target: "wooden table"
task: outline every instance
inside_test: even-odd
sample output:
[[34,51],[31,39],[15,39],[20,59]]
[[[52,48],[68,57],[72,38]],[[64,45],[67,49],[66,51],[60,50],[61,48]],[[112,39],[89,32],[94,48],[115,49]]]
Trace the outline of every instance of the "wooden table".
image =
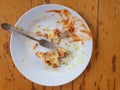
[[94,47],[92,57],[90,62],[86,70],[75,80],[67,84],[62,86],[52,87],[47,87],[40,85],[38,85],[30,81],[22,76],[13,63],[10,53],[10,33],[5,31],[0,27],[0,90],[120,90],[120,0],[0,0],[0,24],[4,22],[6,22],[10,23],[14,25],[21,15],[25,13],[25,12],[33,7],[43,4],[49,4],[47,3],[57,4],[61,4],[67,6],[71,8],[77,12],[85,19],[89,26],[93,35],[94,45]]

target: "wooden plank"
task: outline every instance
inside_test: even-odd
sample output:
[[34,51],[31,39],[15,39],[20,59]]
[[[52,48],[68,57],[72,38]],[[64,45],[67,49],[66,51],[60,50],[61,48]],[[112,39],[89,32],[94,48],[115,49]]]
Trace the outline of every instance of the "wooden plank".
[[54,89],[52,90],[61,90],[62,86],[56,86],[52,88]]
[[39,5],[40,4],[42,3],[38,1],[40,0],[30,0],[31,8],[32,8]]
[[43,86],[41,85],[37,85],[39,84],[32,83],[32,89],[30,90],[43,90]]
[[53,90],[53,87],[49,86],[47,86],[42,89],[44,90]]
[[[5,31],[2,31],[4,30],[0,28],[0,51],[1,49],[0,56],[0,62],[1,60],[0,67],[0,90],[9,90],[7,89],[12,90],[33,90],[36,86],[35,84],[34,86],[32,82],[27,79],[23,77],[20,73],[16,68],[12,61],[10,54],[9,39],[10,41],[10,33]],[[30,0],[24,0],[26,1],[21,0],[17,1],[11,0],[13,1],[9,0],[5,1],[1,0],[0,7],[0,23],[6,22],[10,23],[14,25],[20,16],[25,13],[25,12],[31,8],[31,4]],[[41,86],[39,86],[39,90],[42,90]]]
[[[100,69],[100,73],[102,76],[104,78],[100,81],[105,83],[99,83],[100,89],[103,90],[119,90],[120,88],[119,84],[120,82],[119,78],[120,74],[119,70],[120,70],[119,66],[120,64],[119,59],[120,61],[119,55],[120,57],[120,35],[119,37],[120,33],[120,29],[119,31],[120,27],[120,0],[100,0],[99,3],[100,4],[99,7],[99,52],[100,56],[99,59],[99,63],[98,68],[99,66],[104,64],[104,66],[98,69]],[[104,56],[104,57],[101,56],[105,55]]]
[[[10,53],[9,49],[10,49],[9,45],[10,33],[9,33],[5,31],[0,30],[0,39],[1,37],[0,43],[0,47],[1,51],[0,54],[1,58],[0,59],[1,60],[0,67],[1,65],[0,72],[1,72],[0,75],[1,79],[0,80],[0,90],[6,90],[10,89],[8,90],[21,89],[28,89],[32,88],[29,86],[31,86],[30,82],[26,79],[24,79],[24,77],[18,72],[13,63],[11,59]],[[17,17],[19,17],[26,11],[27,11],[28,6],[29,8],[29,2],[28,4],[27,0],[24,3],[20,1],[16,2],[17,1],[6,0],[8,1],[1,1],[0,6],[0,23],[7,22],[13,24],[15,24]],[[19,5],[21,5],[21,6],[25,6],[27,8],[20,8]],[[18,6],[18,2],[19,4]],[[23,84],[20,84],[21,83]]]
[[71,82],[67,84],[61,86],[61,90],[73,90],[73,83]]

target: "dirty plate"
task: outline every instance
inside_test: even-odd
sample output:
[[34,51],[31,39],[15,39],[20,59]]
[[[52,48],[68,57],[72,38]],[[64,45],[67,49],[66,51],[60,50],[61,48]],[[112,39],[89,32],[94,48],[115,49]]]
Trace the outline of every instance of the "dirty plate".
[[[12,34],[10,44],[10,49],[14,64],[21,73],[23,75],[28,79],[38,84],[44,85],[47,86],[56,86],[65,84],[75,79],[76,78],[84,71],[88,64],[90,60],[92,52],[92,37],[89,29],[86,23],[81,16],[71,9],[67,7],[60,5],[52,4],[48,4],[46,5],[41,5],[34,8],[25,13],[17,22],[15,26],[34,37],[39,39],[41,38],[40,36],[36,36],[35,33],[38,31],[46,32],[47,33],[54,29],[57,29],[62,30],[64,26],[65,23],[74,24],[75,27],[73,28],[76,30],[76,34],[79,36],[79,40],[74,42],[68,39],[61,40],[60,46],[61,46],[67,49],[68,50],[72,51],[72,54],[62,60],[60,66],[57,68],[52,68],[48,66],[41,60],[37,57],[35,53],[38,51],[44,51],[42,52],[49,51],[49,50],[43,47],[38,45],[35,50],[33,47],[36,42],[23,37],[17,34]],[[70,15],[71,16],[67,15],[66,10]],[[62,13],[64,13],[64,15],[59,15]],[[68,18],[71,20],[72,21],[67,20]],[[68,16],[68,17],[69,18],[65,17]],[[65,21],[67,22],[62,22]]]

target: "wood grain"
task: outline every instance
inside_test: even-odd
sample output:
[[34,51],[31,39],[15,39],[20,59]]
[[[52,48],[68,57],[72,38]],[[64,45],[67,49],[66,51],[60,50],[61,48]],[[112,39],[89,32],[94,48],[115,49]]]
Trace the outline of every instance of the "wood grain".
[[90,63],[86,69],[78,78],[71,82],[67,84],[60,86],[52,87],[48,87],[36,84],[30,81],[20,74],[20,73],[16,68],[12,61],[12,59],[10,53],[10,45],[9,47],[10,39],[10,33],[5,31],[0,27],[0,79],[0,90],[119,90],[120,88],[120,77],[119,79],[120,73],[120,22],[120,0],[0,0],[0,24],[4,22],[12,23],[10,24],[14,25],[21,15],[23,15],[25,12],[34,7],[43,4],[50,4],[48,3],[55,4],[59,4],[64,5],[71,8],[77,12],[85,19],[89,26],[93,36],[93,44],[94,44],[93,48],[93,52]]
[[[119,26],[120,22],[120,1],[118,0],[107,0],[105,1],[100,1],[99,19],[99,24],[100,22],[99,29],[99,43],[100,41],[99,46],[100,49],[99,50],[100,57],[99,55],[99,60],[102,60],[98,62],[100,63],[98,64],[102,64],[101,65],[105,63],[105,65],[101,68],[99,67],[100,70],[103,78],[101,81],[102,82],[104,82],[104,84],[101,83],[99,84],[100,88],[106,90],[104,89],[119,90],[119,88],[120,88],[118,84],[120,83],[119,77],[120,75],[120,71],[119,73],[120,68],[119,66],[120,64],[119,59],[120,61],[119,55],[120,57],[120,35],[119,37],[120,33],[120,29],[119,31],[120,25]],[[106,6],[105,2],[109,4]],[[103,70],[104,72],[104,73],[102,72]]]

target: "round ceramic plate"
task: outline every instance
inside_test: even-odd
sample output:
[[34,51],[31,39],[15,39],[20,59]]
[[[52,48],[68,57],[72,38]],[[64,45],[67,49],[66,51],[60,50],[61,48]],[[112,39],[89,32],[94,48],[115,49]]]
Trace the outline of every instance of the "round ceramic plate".
[[[92,39],[90,31],[86,23],[81,16],[71,9],[67,7],[60,5],[52,4],[48,4],[46,5],[41,5],[34,8],[25,13],[17,22],[15,26],[18,27],[28,34],[38,39],[42,38],[34,34],[38,31],[48,32],[54,29],[61,29],[65,26],[64,25],[61,21],[64,19],[68,19],[63,15],[63,17],[61,17],[60,13],[67,11],[70,15],[70,17],[69,17],[75,24],[75,30],[77,30],[76,33],[81,37],[79,41],[73,42],[69,42],[71,41],[67,39],[62,40],[60,46],[61,46],[68,50],[72,51],[72,54],[62,60],[61,61],[60,66],[57,68],[52,68],[47,65],[41,60],[37,57],[35,53],[38,51],[42,51],[44,52],[49,51],[49,50],[39,45],[35,48],[37,49],[33,49],[33,47],[36,42],[21,36],[17,34],[12,34],[10,44],[10,49],[14,64],[21,73],[23,75],[28,79],[38,84],[44,85],[47,86],[56,86],[65,84],[75,79],[76,78],[84,71],[88,64],[89,63],[92,52]],[[71,22],[70,20],[69,23]]]

